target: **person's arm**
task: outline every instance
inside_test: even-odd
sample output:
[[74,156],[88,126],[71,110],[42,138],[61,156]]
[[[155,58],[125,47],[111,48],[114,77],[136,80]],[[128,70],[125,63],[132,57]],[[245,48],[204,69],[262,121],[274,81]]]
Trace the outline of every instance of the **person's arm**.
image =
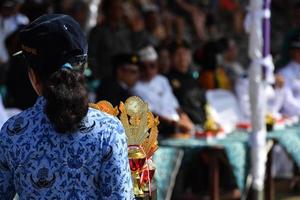
[[111,120],[107,122],[107,132],[104,132],[103,135],[104,142],[102,148],[103,155],[102,160],[100,179],[100,183],[101,197],[100,199],[104,200],[119,199],[130,200],[134,199],[132,182],[131,177],[131,173],[129,167],[127,144],[125,132],[123,127],[119,121]]
[[300,114],[300,103],[298,99],[294,96],[292,91],[290,88],[284,87],[285,97],[283,101],[283,107],[285,112],[282,114],[286,114],[290,116],[295,116],[293,115],[299,116]]
[[6,124],[5,124],[2,129],[0,133],[1,138],[0,143],[0,199],[11,200],[13,199],[15,194],[15,190],[13,182],[13,173],[8,163],[7,156],[5,149],[7,149],[5,143],[4,145],[5,140],[4,137],[2,137],[4,134],[4,130],[6,130]]

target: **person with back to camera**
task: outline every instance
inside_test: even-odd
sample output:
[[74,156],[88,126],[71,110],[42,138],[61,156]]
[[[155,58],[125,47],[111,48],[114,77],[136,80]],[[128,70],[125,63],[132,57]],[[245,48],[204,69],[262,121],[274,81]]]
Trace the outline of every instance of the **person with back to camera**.
[[83,72],[87,57],[87,43],[78,23],[66,15],[53,14],[41,16],[21,31],[20,38],[22,45],[22,52],[18,53],[24,57],[28,67],[29,76],[34,89],[40,96],[34,106],[11,118],[4,124],[0,133],[0,199],[12,199],[17,192],[20,199],[75,199],[82,200],[107,199],[111,200],[128,199],[133,199],[132,184],[128,161],[126,135],[120,121],[113,117],[88,107],[87,92],[85,88]]

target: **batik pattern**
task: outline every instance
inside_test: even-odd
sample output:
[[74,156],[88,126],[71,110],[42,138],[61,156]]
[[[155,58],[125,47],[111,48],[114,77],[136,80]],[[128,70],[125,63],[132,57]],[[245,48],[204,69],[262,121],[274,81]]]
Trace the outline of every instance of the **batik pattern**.
[[0,133],[0,199],[12,199],[15,193],[19,194],[21,200],[26,199],[35,200],[47,199],[56,200],[93,200],[97,199],[110,200],[122,200],[133,199],[131,178],[128,161],[126,137],[122,126],[119,120],[94,109],[89,109],[88,113],[80,125],[78,132],[71,134],[60,134],[54,131],[52,126],[44,112],[45,100],[40,96],[35,106],[8,120],[4,125]]

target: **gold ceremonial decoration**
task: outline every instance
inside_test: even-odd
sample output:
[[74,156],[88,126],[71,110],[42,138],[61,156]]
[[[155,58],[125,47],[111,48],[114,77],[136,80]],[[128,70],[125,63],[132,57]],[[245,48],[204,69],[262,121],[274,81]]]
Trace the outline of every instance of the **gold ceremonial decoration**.
[[100,110],[97,104],[93,103],[89,103],[89,107],[93,108],[94,109]]
[[147,120],[148,112],[149,112],[148,105],[139,98],[140,97],[132,96],[134,97],[130,97],[124,102],[126,103],[121,102],[119,108],[121,113],[120,118],[121,121],[124,127],[128,140],[128,145],[141,145],[145,139],[149,136]]
[[159,121],[158,117],[155,118],[151,112],[148,112],[148,129],[150,130],[150,134],[149,135],[144,141],[141,146],[142,146],[147,157],[148,158],[150,158],[158,148],[158,144],[157,140],[158,134],[158,129],[157,127],[159,123]]
[[148,105],[143,100],[136,96],[132,96],[127,99],[124,103],[120,101],[119,110],[118,107],[113,107],[111,103],[107,101],[103,100],[96,103],[90,103],[89,107],[96,109],[114,116],[116,116],[120,113],[119,117],[122,123],[126,133],[128,140],[128,146],[137,145],[142,146],[143,150],[147,156],[147,158],[151,157],[158,148],[157,144],[158,130],[159,119],[152,114],[149,110]]
[[151,188],[151,181],[155,171],[155,167],[153,163],[149,166],[149,161],[155,152],[158,148],[158,143],[157,139],[158,135],[158,129],[159,119],[152,114],[149,110],[148,105],[137,96],[132,96],[127,99],[124,103],[120,101],[119,110],[118,107],[114,107],[107,101],[101,101],[95,104],[91,103],[89,106],[115,116],[119,116],[124,128],[127,137],[128,149],[128,153],[129,163],[133,180],[133,191],[136,197],[144,197],[145,193],[149,193],[149,188]]
[[97,109],[101,111],[111,115],[116,116],[119,114],[118,108],[116,107],[114,108],[112,104],[109,102],[105,100],[102,100],[95,104],[91,103],[90,102],[89,106],[95,109]]

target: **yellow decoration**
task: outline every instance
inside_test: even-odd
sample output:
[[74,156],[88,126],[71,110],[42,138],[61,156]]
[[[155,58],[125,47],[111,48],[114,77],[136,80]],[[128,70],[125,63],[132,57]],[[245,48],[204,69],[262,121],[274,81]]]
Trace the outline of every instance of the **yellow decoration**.
[[118,116],[120,110],[120,115],[119,117],[122,123],[126,133],[128,140],[128,146],[135,145],[140,145],[145,153],[147,158],[150,158],[158,148],[158,144],[157,140],[158,134],[158,127],[159,121],[158,117],[155,118],[153,114],[149,110],[148,105],[137,96],[132,96],[127,99],[124,103],[120,101],[119,110],[117,106],[114,108],[110,102],[104,100],[99,102],[95,104],[90,102],[89,106],[93,108],[107,113],[111,115]]
[[150,134],[149,135],[144,141],[142,144],[142,147],[148,159],[149,158],[150,158],[158,148],[158,144],[157,140],[158,134],[158,129],[157,127],[159,123],[159,121],[158,117],[155,118],[151,112],[148,112],[148,129],[150,130]]
[[129,98],[125,101],[125,105],[122,101],[119,107],[121,113],[120,118],[121,121],[123,125],[128,139],[127,141],[129,146],[132,145],[141,145],[145,139],[149,136],[148,130],[148,126],[147,113],[149,112],[148,105],[139,98],[139,97],[134,96]]
[[93,108],[94,109],[100,110],[97,104],[93,103],[89,103],[89,107]]
[[266,124],[273,125],[275,124],[275,118],[271,115],[273,114],[267,114],[265,118]]
[[118,107],[114,107],[107,101],[101,101],[96,104],[89,104],[90,107],[94,108],[115,116],[119,116],[124,128],[125,132],[127,136],[128,150],[128,154],[129,162],[133,180],[133,191],[136,197],[144,197],[144,193],[143,188],[147,192],[150,190],[146,188],[151,180],[148,178],[146,182],[142,184],[140,175],[143,174],[144,167],[146,167],[146,171],[153,176],[155,169],[154,164],[150,167],[147,163],[145,166],[145,163],[154,153],[158,148],[158,143],[157,139],[158,135],[158,129],[159,119],[152,114],[149,110],[148,105],[138,97],[134,96],[127,99],[124,103],[120,101],[119,110]]
[[207,131],[217,131],[221,128],[220,127],[214,119],[213,119],[211,107],[208,105],[206,105],[205,108],[206,116],[206,120],[204,124],[204,130]]
[[223,68],[222,67],[218,67],[216,70],[216,79],[218,83],[218,88],[230,90],[232,89],[230,81]]
[[114,108],[110,102],[103,100],[95,104],[91,103],[90,102],[89,106],[95,109],[97,109],[101,111],[111,115],[116,116],[119,114],[118,108],[116,107]]

